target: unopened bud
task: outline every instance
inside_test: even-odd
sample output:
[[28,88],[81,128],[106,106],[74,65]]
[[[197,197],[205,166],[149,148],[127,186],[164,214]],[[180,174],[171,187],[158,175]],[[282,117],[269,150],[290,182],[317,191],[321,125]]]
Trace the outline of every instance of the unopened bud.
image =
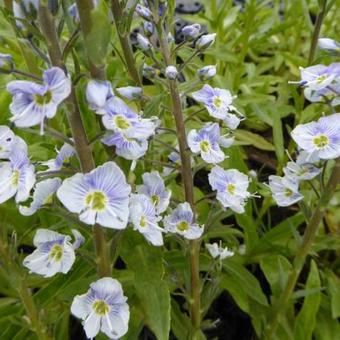
[[135,9],[136,13],[140,16],[146,20],[148,20],[152,19],[152,12],[146,7],[139,4],[138,4]]
[[142,88],[138,87],[129,86],[125,87],[116,88],[116,90],[121,96],[127,98],[125,99],[131,100],[140,99],[142,95]]
[[203,80],[207,80],[213,78],[216,74],[216,66],[214,65],[207,65],[197,71],[197,73],[200,79]]
[[151,49],[152,45],[148,39],[141,34],[139,33],[137,34],[137,38],[138,46],[139,46],[141,50],[146,51]]
[[196,44],[196,48],[201,49],[205,49],[212,45],[214,42],[216,37],[216,33],[211,33],[213,34],[207,34],[202,36],[197,40]]
[[178,72],[175,66],[171,65],[170,65],[166,67],[165,74],[167,78],[171,80],[175,80],[177,77],[178,76]]
[[12,72],[14,68],[14,64],[13,61],[12,56],[8,54],[4,54],[0,53],[0,73],[5,73],[7,74]]
[[200,33],[201,27],[201,25],[197,23],[196,24],[188,25],[182,28],[182,32],[187,40],[192,40],[198,37]]

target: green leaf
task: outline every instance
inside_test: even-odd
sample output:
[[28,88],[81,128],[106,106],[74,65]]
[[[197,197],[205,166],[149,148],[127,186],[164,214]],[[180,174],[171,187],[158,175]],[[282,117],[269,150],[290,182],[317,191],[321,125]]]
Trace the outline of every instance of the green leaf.
[[328,290],[330,297],[331,302],[331,306],[332,318],[337,319],[340,315],[340,279],[332,272],[328,270],[326,272],[327,277],[328,289]]
[[238,263],[231,259],[229,259],[223,263],[223,268],[228,274],[232,276],[237,283],[239,287],[243,289],[249,296],[260,304],[266,306],[268,306],[267,298],[262,291],[261,287],[258,281],[255,276],[242,265]]
[[306,289],[308,290],[316,288],[320,288],[315,294],[306,296],[304,300],[302,308],[300,312],[296,318],[294,328],[294,340],[308,340],[312,339],[312,336],[315,325],[316,319],[316,315],[318,311],[320,304],[321,299],[320,284],[320,279],[318,269],[316,264],[312,259],[311,266],[306,285]]
[[281,119],[279,115],[274,115],[273,120],[273,140],[275,148],[276,155],[279,162],[281,164],[283,163],[285,159],[284,144],[283,132],[282,127],[282,123]]
[[141,235],[127,230],[124,235],[121,247],[121,254],[129,269],[133,270],[135,274],[135,281],[134,279],[136,293],[141,303],[141,308],[144,310],[145,320],[147,324],[154,333],[158,340],[164,340],[168,339],[170,330],[170,294],[168,286],[164,278],[163,258],[161,250],[159,248],[148,245]]
[[257,134],[245,130],[239,129],[235,131],[235,136],[237,141],[241,141],[247,145],[251,145],[259,149],[269,151],[275,151],[275,149],[274,145],[261,136]]

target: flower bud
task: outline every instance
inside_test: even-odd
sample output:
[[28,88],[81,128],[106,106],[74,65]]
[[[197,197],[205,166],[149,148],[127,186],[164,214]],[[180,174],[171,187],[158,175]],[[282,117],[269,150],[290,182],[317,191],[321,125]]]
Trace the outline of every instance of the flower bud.
[[0,53],[0,73],[10,73],[12,72],[14,68],[14,64],[13,61],[12,56],[8,54],[4,54]]
[[199,49],[205,49],[212,45],[214,42],[216,37],[216,33],[211,33],[213,34],[207,34],[202,36],[198,39],[196,43],[196,47]]
[[147,78],[154,78],[156,76],[157,72],[158,71],[154,68],[146,64],[143,64],[143,68],[142,73],[143,71],[143,76]]
[[329,52],[334,52],[332,51],[339,52],[340,52],[340,43],[332,39],[328,38],[321,38],[319,39],[318,40],[318,44],[319,48],[325,50]]
[[140,99],[142,95],[142,88],[138,87],[129,86],[125,87],[116,88],[116,90],[121,96],[127,98],[125,99],[131,100]]
[[213,78],[216,74],[216,66],[214,65],[207,65],[197,71],[197,73],[200,79],[203,80],[207,80]]
[[182,28],[182,32],[187,40],[192,40],[198,37],[200,33],[201,27],[201,25],[197,23],[196,24],[188,25]]
[[167,41],[169,44],[174,42],[175,40],[172,34],[169,32],[167,36]]
[[139,46],[141,50],[146,51],[150,50],[152,46],[152,45],[148,39],[141,34],[139,32],[137,35],[137,41]]
[[152,18],[152,12],[146,7],[139,4],[138,3],[135,9],[135,10],[139,16],[140,16],[146,20],[151,20]]
[[151,36],[154,32],[154,27],[153,23],[147,21],[143,23],[144,33],[147,36]]
[[48,0],[48,8],[50,11],[52,15],[56,15],[58,11],[59,3],[58,5],[58,0]]
[[177,77],[178,76],[178,72],[175,66],[171,65],[170,65],[166,67],[165,74],[167,78],[171,80],[175,80]]

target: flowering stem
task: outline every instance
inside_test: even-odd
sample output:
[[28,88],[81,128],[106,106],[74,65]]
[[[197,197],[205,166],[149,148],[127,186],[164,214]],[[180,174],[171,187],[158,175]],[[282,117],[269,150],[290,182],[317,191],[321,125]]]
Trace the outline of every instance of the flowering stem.
[[39,81],[42,81],[42,78],[30,73],[20,70],[17,69],[13,69],[11,72],[11,73],[16,74]]
[[[191,168],[191,163],[190,156],[188,149],[186,133],[184,120],[181,103],[181,100],[176,80],[168,80],[171,99],[172,111],[175,121],[178,139],[180,156],[181,158],[181,169],[182,181],[184,185],[185,199],[190,205],[195,215],[195,208],[193,186],[193,178]],[[200,328],[201,319],[200,302],[200,288],[199,265],[199,256],[200,240],[190,241],[189,258],[190,263],[191,285],[190,313],[192,328],[192,338],[195,339],[197,332]],[[173,64],[167,40],[167,36],[164,30],[162,20],[159,20],[156,26],[161,50],[165,64],[168,66]]]
[[322,24],[323,21],[326,13],[326,10],[327,0],[323,0],[322,2],[321,9],[317,16],[316,22],[314,28],[312,40],[308,59],[308,65],[311,65],[314,59],[314,57],[317,45],[320,32]]
[[128,33],[122,33],[120,29],[121,24],[123,17],[123,11],[119,2],[119,0],[112,0],[111,5],[113,15],[117,33],[119,38],[121,47],[122,49],[126,64],[127,70],[136,85],[140,87],[142,86],[142,84],[136,65],[131,46],[129,39]]
[[320,223],[326,211],[329,202],[333,195],[340,180],[340,159],[338,159],[335,164],[329,180],[321,195],[319,202],[307,226],[304,234],[302,243],[293,261],[293,269],[289,277],[284,290],[274,306],[272,316],[266,334],[266,339],[272,339],[278,326],[280,316],[284,311],[290,299],[304,264],[317,232]]
[[[95,164],[82,120],[77,100],[74,86],[72,86],[72,90],[70,95],[66,100],[68,108],[68,117],[74,141],[76,151],[80,162],[81,168],[83,172],[89,172],[95,168]],[[62,54],[55,26],[54,19],[45,3],[40,2],[38,14],[41,29],[45,38],[50,58],[53,65],[60,67],[66,71],[66,68],[62,59]],[[108,249],[106,244],[104,232],[100,226],[96,225],[93,228],[93,236],[96,253],[98,260],[98,271],[100,276],[111,276],[111,268]]]

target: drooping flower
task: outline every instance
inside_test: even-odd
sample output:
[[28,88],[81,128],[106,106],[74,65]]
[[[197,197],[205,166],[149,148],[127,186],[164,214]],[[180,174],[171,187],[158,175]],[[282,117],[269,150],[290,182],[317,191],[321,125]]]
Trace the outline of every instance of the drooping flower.
[[214,166],[208,176],[209,182],[213,190],[217,190],[217,200],[219,200],[223,207],[228,207],[237,213],[242,213],[245,211],[244,208],[247,198],[251,196],[247,189],[249,185],[249,180],[248,176],[235,169],[225,170],[218,166]]
[[45,162],[42,162],[41,164],[48,167],[49,168],[45,171],[53,171],[60,170],[63,166],[63,165],[69,161],[69,160],[76,152],[73,146],[67,143],[64,143],[60,150],[56,150],[57,152],[57,156],[55,159],[51,159]]
[[101,115],[106,114],[111,101],[114,97],[114,95],[110,81],[105,81],[92,80],[88,82],[86,89],[86,98],[89,105],[92,110]]
[[197,239],[203,234],[204,227],[197,224],[193,222],[194,216],[191,208],[189,203],[185,202],[178,205],[175,210],[173,210],[171,214],[166,216],[163,221],[166,232],[176,233],[190,240]]
[[213,78],[216,74],[216,66],[214,65],[207,65],[197,70],[197,73],[200,79],[203,80],[207,80]]
[[136,100],[141,98],[142,96],[142,88],[140,87],[129,86],[125,87],[122,87],[114,89],[119,93],[120,96],[124,97],[129,100]]
[[71,306],[71,313],[78,318],[83,319],[83,324],[86,335],[89,339],[92,339],[101,331],[107,335],[111,339],[119,339],[127,332],[129,319],[130,316],[128,303],[126,303],[127,299],[124,295],[121,284],[115,279],[108,277],[104,277],[90,284],[90,288],[85,294],[75,296]]
[[224,120],[227,126],[231,129],[236,129],[242,119],[241,115],[239,118],[236,114],[229,113],[232,111],[236,111],[235,107],[232,104],[233,97],[229,91],[224,89],[217,88],[213,88],[209,85],[205,84],[201,90],[192,93],[193,98],[197,101],[203,103],[209,113],[212,117]]
[[191,40],[196,38],[199,36],[201,28],[201,25],[197,23],[190,25],[188,25],[184,26],[181,31],[184,35],[187,40]]
[[316,177],[321,171],[321,169],[316,167],[312,164],[299,164],[296,162],[291,161],[287,163],[287,164],[283,169],[283,171],[286,177],[294,179],[298,181],[305,180],[310,180]]
[[167,208],[169,204],[171,195],[171,191],[166,189],[165,186],[164,181],[160,175],[158,171],[153,171],[149,173],[145,173],[142,175],[143,181],[143,185],[138,186],[137,189],[138,193],[143,194],[149,197],[151,201],[155,208],[157,214],[163,213]]
[[150,198],[143,194],[137,194],[131,195],[130,202],[130,221],[133,225],[135,229],[139,231],[149,242],[155,246],[163,246],[163,239],[162,235],[163,229],[159,228],[158,222],[162,219],[158,215],[157,217],[155,207],[151,201]]
[[188,135],[188,143],[189,147],[193,153],[200,153],[202,159],[208,163],[213,163],[213,164],[222,162],[225,158],[225,154],[223,152],[220,148],[220,145],[227,147],[231,145],[234,139],[228,139],[220,137],[220,129],[217,123],[208,124],[197,132],[197,130],[191,130]]
[[269,178],[269,186],[271,190],[273,198],[276,202],[278,206],[282,206],[285,207],[294,204],[303,199],[303,195],[298,192],[298,181],[291,178],[286,177],[282,177],[271,175]]
[[31,273],[35,273],[47,277],[53,276],[59,272],[66,274],[71,268],[75,260],[75,254],[74,250],[82,244],[83,238],[78,231],[73,231],[75,238],[74,244],[71,243],[71,237],[67,235],[62,234],[46,229],[38,229],[33,240],[34,245],[37,249],[31,254],[26,257],[23,262],[23,265],[29,269]]
[[44,122],[45,118],[51,119],[55,116],[58,106],[64,99],[68,97],[71,91],[71,81],[69,77],[65,75],[64,71],[61,68],[53,67],[43,73],[43,84],[40,84],[28,81],[12,81],[7,84],[7,90],[14,96],[10,106],[10,110],[12,115],[11,119],[17,127],[29,127],[41,124],[40,125],[40,133],[43,134],[44,130]]
[[0,204],[15,196],[15,201],[18,203],[24,201],[29,198],[30,191],[34,185],[36,180],[35,175],[35,171],[34,166],[30,163],[26,153],[18,149],[17,151],[10,154],[9,161],[5,161],[0,164]]
[[291,136],[301,149],[306,150],[309,154],[313,154],[322,159],[334,159],[340,156],[340,112],[329,116],[321,117],[318,121],[314,121],[306,124],[300,124],[295,127],[291,133]]
[[332,39],[328,38],[319,38],[318,41],[318,45],[321,49],[332,52],[334,51],[336,52],[340,52],[340,43]]
[[68,210],[79,215],[79,219],[83,222],[92,225],[97,223],[105,227],[116,229],[124,229],[127,224],[129,212],[129,196],[131,189],[127,182],[124,174],[118,166],[113,162],[108,162],[85,174],[79,173],[65,180],[57,192],[57,197]]
[[0,159],[9,159],[12,152],[19,152],[19,150],[25,154],[27,154],[27,145],[24,140],[14,134],[12,130],[6,126],[0,126]]
[[205,246],[211,256],[215,259],[216,258],[220,258],[218,259],[222,260],[226,258],[234,256],[235,253],[232,251],[228,249],[228,247],[223,248],[222,245],[216,242],[211,244],[209,243],[205,244]]
[[43,206],[47,205],[52,203],[54,194],[60,186],[62,182],[60,178],[50,178],[52,179],[47,179],[40,182],[36,184],[35,189],[33,195],[33,199],[29,207],[21,205],[19,207],[19,212],[23,215],[28,216],[32,215],[39,209]]

